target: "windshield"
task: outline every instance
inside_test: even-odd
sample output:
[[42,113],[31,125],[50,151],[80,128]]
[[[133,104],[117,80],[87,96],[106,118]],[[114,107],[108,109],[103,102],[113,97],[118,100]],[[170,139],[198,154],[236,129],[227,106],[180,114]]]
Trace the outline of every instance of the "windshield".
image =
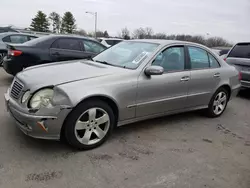
[[125,42],[121,42],[114,46],[104,51],[93,58],[94,61],[107,62],[107,63],[115,66],[127,68],[132,69],[136,69],[146,57],[148,57],[159,45],[160,44],[143,42],[129,41],[123,41]]

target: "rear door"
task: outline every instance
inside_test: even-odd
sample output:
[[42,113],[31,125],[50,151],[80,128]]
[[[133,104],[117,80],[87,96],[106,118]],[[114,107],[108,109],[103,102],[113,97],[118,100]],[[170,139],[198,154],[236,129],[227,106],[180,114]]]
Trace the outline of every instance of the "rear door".
[[214,56],[209,53],[204,49],[194,46],[187,46],[187,50],[189,55],[189,64],[191,72],[190,80],[188,84],[188,96],[187,103],[188,103],[187,107],[197,107],[201,106],[206,105],[210,102],[209,101],[221,79],[220,77],[221,71],[220,66],[218,62]]
[[227,63],[235,66],[242,74],[242,86],[249,87],[250,87],[250,43],[238,43],[240,44],[236,44],[229,53],[226,59],[226,61]]
[[82,50],[81,45],[79,40],[75,38],[59,38],[52,44],[50,50],[50,54],[52,61],[64,61],[78,59],[82,59],[84,56],[84,54]]

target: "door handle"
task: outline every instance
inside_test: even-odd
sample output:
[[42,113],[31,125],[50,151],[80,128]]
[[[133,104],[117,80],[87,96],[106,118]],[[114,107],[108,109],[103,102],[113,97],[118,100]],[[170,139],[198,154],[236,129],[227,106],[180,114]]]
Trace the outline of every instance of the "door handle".
[[180,81],[187,81],[191,78],[189,76],[186,76],[182,77]]
[[220,77],[220,73],[216,73],[215,72],[214,77]]

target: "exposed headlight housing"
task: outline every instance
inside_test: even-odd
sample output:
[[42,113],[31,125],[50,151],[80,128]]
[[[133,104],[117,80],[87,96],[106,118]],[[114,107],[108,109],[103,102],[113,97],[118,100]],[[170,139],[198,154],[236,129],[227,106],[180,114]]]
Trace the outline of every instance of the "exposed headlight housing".
[[29,102],[29,106],[33,109],[40,109],[41,107],[45,107],[49,108],[52,107],[52,103],[51,102],[54,94],[54,90],[50,88],[44,88],[46,89],[42,89],[36,92],[32,97]]
[[24,103],[29,99],[30,95],[30,91],[26,91],[22,97],[21,102],[22,103]]

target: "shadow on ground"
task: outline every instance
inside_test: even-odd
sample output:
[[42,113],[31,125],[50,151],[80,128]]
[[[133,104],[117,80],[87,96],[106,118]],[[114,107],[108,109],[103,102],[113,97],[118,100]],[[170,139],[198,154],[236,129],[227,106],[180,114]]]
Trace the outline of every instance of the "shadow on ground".
[[250,89],[244,89],[240,91],[238,95],[238,97],[245,98],[246,99],[250,99]]

